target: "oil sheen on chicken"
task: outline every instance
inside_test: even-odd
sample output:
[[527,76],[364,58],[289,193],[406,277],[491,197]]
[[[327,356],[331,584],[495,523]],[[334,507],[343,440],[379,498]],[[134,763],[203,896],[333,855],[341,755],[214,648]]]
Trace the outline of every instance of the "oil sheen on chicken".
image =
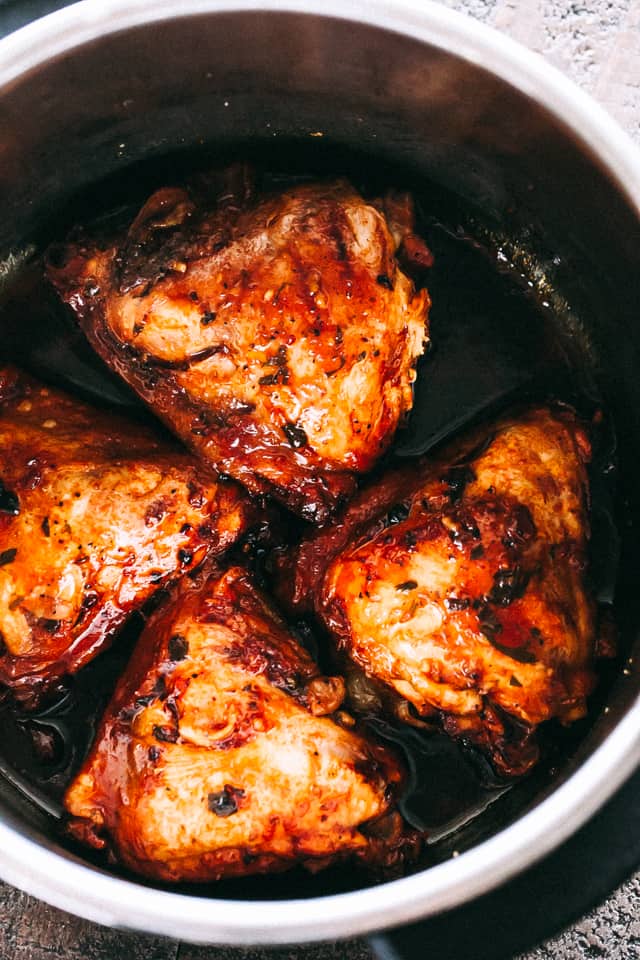
[[289,587],[291,603],[299,609],[315,607],[341,648],[371,677],[393,689],[424,717],[437,714],[450,734],[468,739],[487,751],[497,769],[504,774],[523,774],[538,757],[533,729],[552,716],[567,724],[585,714],[586,698],[594,686],[594,606],[585,581],[588,535],[586,464],[591,456],[587,434],[571,410],[539,408],[476,431],[437,457],[393,471],[361,493],[334,527],[302,544],[294,558],[281,564],[280,576]]
[[352,730],[353,719],[338,710],[345,692],[342,678],[322,676],[311,658],[289,633],[241,567],[201,573],[193,580],[184,577],[172,598],[149,621],[103,720],[90,755],[64,798],[74,836],[97,847],[107,847],[120,863],[146,876],[168,880],[201,881],[284,869],[298,863],[315,870],[348,856],[389,869],[417,851],[418,834],[405,827],[393,804],[404,775],[393,754]]
[[40,383],[9,366],[0,369],[0,604],[0,682],[11,687],[15,696],[27,703],[60,676],[75,672],[102,649],[130,612],[136,609],[162,585],[231,545],[246,527],[255,510],[239,486],[215,481],[192,457],[143,426],[127,423]]
[[397,261],[429,264],[430,254],[413,232],[413,209],[408,197],[387,197],[384,203],[367,203],[346,181],[297,186],[281,193],[257,197],[242,170],[233,169],[221,178],[213,176],[185,189],[165,188],[152,195],[127,230],[114,241],[80,240],[50,252],[48,275],[76,315],[94,349],[142,397],[182,440],[219,470],[243,482],[254,493],[270,493],[303,517],[321,522],[354,488],[354,475],[369,470],[389,444],[398,425],[411,406],[415,365],[424,348],[429,300],[426,290],[417,291]]

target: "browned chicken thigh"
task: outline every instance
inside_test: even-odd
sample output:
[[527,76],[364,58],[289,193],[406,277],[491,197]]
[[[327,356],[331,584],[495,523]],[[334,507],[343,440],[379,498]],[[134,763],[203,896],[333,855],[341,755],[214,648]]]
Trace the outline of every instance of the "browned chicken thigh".
[[161,879],[201,881],[284,869],[299,863],[316,870],[346,856],[389,868],[417,850],[418,835],[404,826],[394,804],[404,776],[393,754],[353,731],[351,717],[337,712],[345,692],[342,679],[321,676],[315,664],[290,634],[240,567],[183,578],[173,597],[149,621],[103,719],[91,753],[66,794],[65,805],[72,817],[70,828],[76,837],[97,847],[107,847],[120,863],[147,876]]
[[0,682],[10,686],[18,698],[28,703],[53,681],[80,668],[101,650],[132,611],[141,606],[158,587],[230,546],[247,526],[255,510],[235,484],[218,482],[180,448],[157,437],[149,428],[131,424],[41,384],[6,364],[0,368],[0,603]]
[[395,470],[356,497],[337,526],[300,545],[295,557],[281,564],[280,575],[294,605],[301,609],[314,606],[341,647],[367,674],[389,686],[424,716],[438,714],[447,730],[483,747],[501,773],[522,774],[538,757],[533,728],[553,716],[566,723],[585,715],[585,701],[594,684],[594,606],[585,581],[588,535],[586,464],[591,454],[586,432],[571,411],[541,408],[478,430],[433,459]]
[[397,261],[399,247],[406,261],[429,263],[429,253],[413,231],[413,211],[409,198],[391,197],[377,205],[367,202],[346,182],[297,186],[282,193],[257,197],[237,171],[204,195],[197,187],[162,189],[151,196],[126,232],[113,242],[77,241],[50,253],[48,275],[76,315],[94,349],[187,444],[221,472],[241,481],[253,492],[272,494],[304,518],[322,521],[354,488],[354,475],[368,470],[386,449],[401,419],[411,407],[415,364],[424,349],[429,298],[425,289],[418,292]]

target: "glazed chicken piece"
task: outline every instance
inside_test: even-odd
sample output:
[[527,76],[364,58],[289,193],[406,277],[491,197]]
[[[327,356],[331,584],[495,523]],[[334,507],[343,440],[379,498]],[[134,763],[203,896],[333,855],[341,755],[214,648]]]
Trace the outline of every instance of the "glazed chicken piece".
[[143,426],[131,424],[41,384],[10,366],[0,366],[0,448],[2,452],[0,479],[0,682],[11,687],[17,699],[32,705],[50,683],[82,667],[108,643],[131,611],[136,610],[163,584],[198,565],[208,554],[217,555],[230,546],[247,526],[255,511],[239,486],[215,481],[192,457]]
[[256,197],[247,179],[236,169],[219,178],[185,189],[163,188],[151,196],[126,232],[113,242],[79,241],[50,251],[48,276],[74,312],[95,351],[131,386],[187,445],[220,471],[244,483],[253,493],[269,493],[306,519],[321,521],[354,490],[354,475],[369,470],[389,444],[401,420],[411,407],[415,365],[424,348],[429,300],[426,290],[417,291],[396,260],[399,247],[405,260],[425,266],[431,255],[413,231],[413,211],[409,198],[391,197],[376,206],[367,202],[346,182],[297,186],[279,194]]
[[418,834],[405,827],[393,804],[404,777],[392,753],[353,731],[351,717],[338,711],[345,691],[342,678],[321,676],[314,662],[283,625],[241,567],[200,573],[195,579],[184,578],[173,596],[149,621],[103,719],[91,753],[66,794],[65,805],[71,815],[70,830],[79,840],[108,850],[120,863],[143,875],[159,879],[201,881],[281,870],[300,863],[313,871],[345,857],[390,868],[418,849]]
[[297,610],[315,608],[343,651],[370,676],[390,687],[423,717],[439,716],[446,730],[484,748],[501,774],[523,774],[538,756],[533,730],[552,716],[567,724],[585,714],[585,699],[594,686],[594,605],[585,581],[588,535],[586,464],[591,456],[586,432],[570,410],[540,408],[481,429],[437,456],[389,473],[354,500],[339,524],[302,544],[293,558],[280,563],[280,578]]

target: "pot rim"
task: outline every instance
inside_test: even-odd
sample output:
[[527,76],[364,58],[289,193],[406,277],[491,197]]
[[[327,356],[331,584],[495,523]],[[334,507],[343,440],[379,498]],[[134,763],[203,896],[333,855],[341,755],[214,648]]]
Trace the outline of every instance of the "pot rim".
[[[14,827],[10,818],[0,814],[0,875],[8,882],[57,907],[99,923],[203,943],[246,944],[283,944],[362,935],[446,911],[489,891],[543,857],[584,824],[640,764],[640,694],[604,742],[563,784],[515,823],[456,858],[402,879],[354,892],[300,900],[272,901],[223,900],[168,892],[120,879],[71,855],[57,852],[52,843],[43,845]],[[208,13],[241,12],[289,12],[358,21],[425,42],[487,69],[553,113],[599,160],[640,217],[640,152],[612,118],[564,75],[535,54],[495,30],[428,0],[335,0],[84,0],[38,20],[0,41],[0,91],[36,66],[99,37],[151,22]]]

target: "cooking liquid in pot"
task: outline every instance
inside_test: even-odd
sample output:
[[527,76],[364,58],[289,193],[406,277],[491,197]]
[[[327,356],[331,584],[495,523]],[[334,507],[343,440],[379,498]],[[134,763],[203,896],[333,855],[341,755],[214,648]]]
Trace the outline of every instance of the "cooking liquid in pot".
[[[393,184],[408,185],[418,202],[418,229],[435,255],[435,265],[417,279],[428,286],[432,298],[430,350],[419,365],[414,407],[406,428],[398,433],[390,457],[416,456],[453,434],[470,421],[489,416],[509,405],[547,397],[571,403],[587,418],[592,418],[599,402],[589,372],[588,346],[567,330],[566,318],[552,309],[549,291],[512,264],[494,234],[469,218],[455,199],[432,185],[413,184],[405,173],[378,168],[376,177],[363,184],[359,173],[350,179],[371,196]],[[436,731],[414,729],[376,716],[365,720],[376,734],[399,745],[410,768],[410,783],[402,804],[405,816],[429,835],[424,863],[434,863],[468,847],[510,821],[553,779],[554,764],[569,755],[592,721],[588,718],[565,730],[552,722],[541,734],[545,758],[529,778],[508,786],[498,781],[482,758]],[[0,773],[59,827],[63,791],[88,750],[98,721],[143,624],[143,615],[134,616],[111,648],[69,681],[37,712],[21,713],[6,697],[0,708],[3,737]],[[0,328],[14,360],[40,376],[99,403],[123,408],[138,418],[150,418],[141,404],[95,357],[60,302],[43,280],[40,263],[36,261],[17,278],[0,313]],[[593,581],[599,600],[610,603],[616,570],[617,539],[612,521],[611,458],[613,447],[604,422],[596,438],[592,474],[594,555],[599,558]],[[361,873],[340,866],[302,880],[298,871],[265,880],[258,877],[188,888],[193,894],[251,898],[301,897],[352,889],[368,881]],[[111,198],[99,213],[101,221],[122,215],[123,204],[143,200],[156,185],[178,181],[172,162],[165,161],[95,193]],[[286,150],[262,178],[266,188],[312,178],[318,174],[301,173]],[[61,238],[73,221],[87,223],[86,198],[79,198],[65,224],[57,225],[45,240]],[[320,173],[364,169],[361,162],[337,157],[321,165]],[[605,677],[594,697],[592,718],[607,685]],[[304,643],[311,635],[307,625],[298,633]],[[83,849],[80,855],[91,860],[94,854]]]

